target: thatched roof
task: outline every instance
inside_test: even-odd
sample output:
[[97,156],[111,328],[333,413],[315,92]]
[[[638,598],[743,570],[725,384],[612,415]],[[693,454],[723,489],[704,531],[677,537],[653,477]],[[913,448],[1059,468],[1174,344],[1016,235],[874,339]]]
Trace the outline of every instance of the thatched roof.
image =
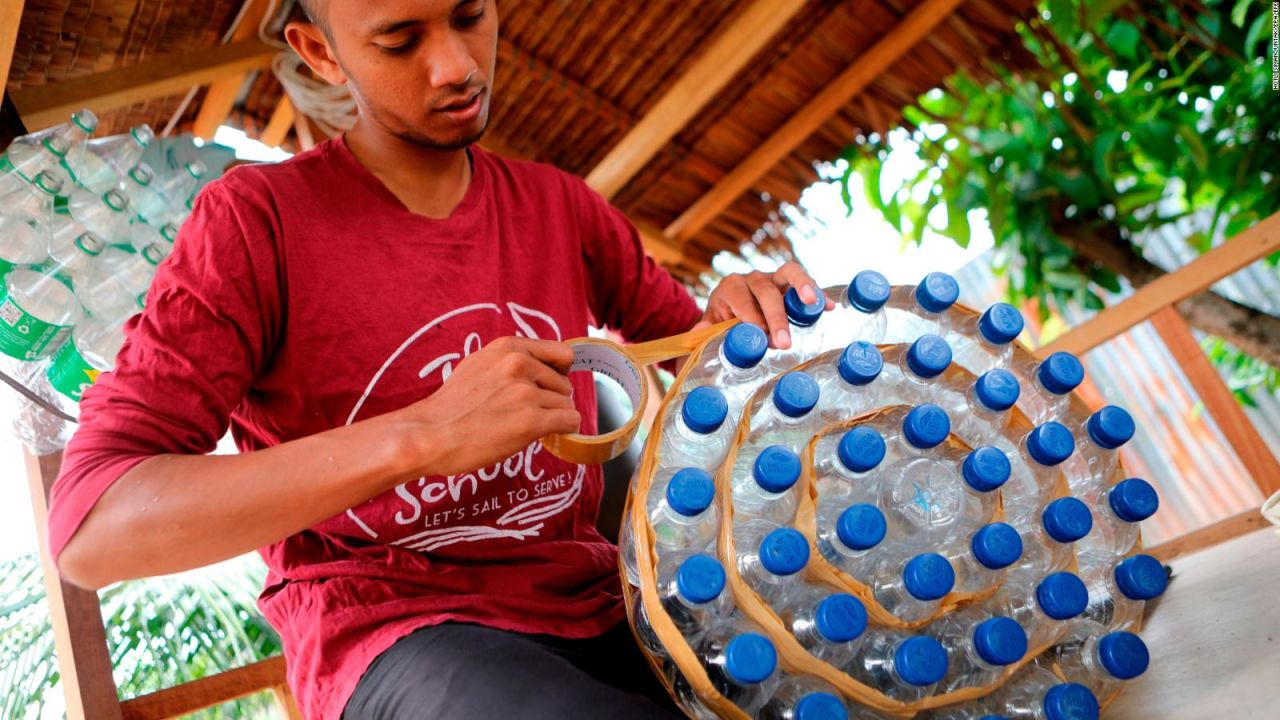
[[[711,98],[612,193],[612,200],[665,245],[663,260],[675,270],[691,277],[721,250],[735,250],[752,239],[768,251],[786,247],[779,234],[759,231],[777,216],[778,202],[793,202],[817,178],[813,163],[834,158],[858,133],[883,132],[899,119],[900,109],[962,67],[984,76],[983,64],[989,57],[1017,67],[1030,62],[1012,36],[1014,25],[1034,10],[1029,0],[807,0],[649,0],[498,0],[501,34],[492,123],[485,143],[498,151],[552,163],[586,177],[662,99],[744,15],[772,4],[788,19],[760,41],[762,46]],[[245,4],[242,0],[26,0],[7,86],[21,112],[24,90],[218,45]],[[685,214],[750,155],[814,102],[821,92],[904,23],[913,10],[940,9],[927,30],[892,54],[881,72],[797,138],[763,166],[698,221],[679,227]],[[120,132],[138,121],[177,131],[191,128],[207,91],[193,89],[102,112],[102,133]],[[282,88],[269,69],[253,70],[240,86],[228,122],[261,133],[279,103]],[[293,4],[254,1],[259,18],[269,4],[274,7],[266,26],[278,28]]]

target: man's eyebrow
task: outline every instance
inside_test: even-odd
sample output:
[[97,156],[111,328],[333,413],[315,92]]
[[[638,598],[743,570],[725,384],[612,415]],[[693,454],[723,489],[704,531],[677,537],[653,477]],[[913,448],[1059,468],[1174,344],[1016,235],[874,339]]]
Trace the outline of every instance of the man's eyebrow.
[[403,29],[419,24],[417,20],[407,19],[405,20],[387,20],[380,22],[372,27],[369,31],[369,35],[376,36],[390,34]]

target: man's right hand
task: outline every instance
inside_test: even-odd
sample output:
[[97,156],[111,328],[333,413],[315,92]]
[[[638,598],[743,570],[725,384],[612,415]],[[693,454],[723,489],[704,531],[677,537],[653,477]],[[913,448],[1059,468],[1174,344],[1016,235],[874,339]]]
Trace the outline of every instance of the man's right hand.
[[547,434],[577,432],[582,418],[572,400],[572,387],[567,374],[573,359],[573,349],[561,342],[502,336],[462,360],[439,389],[430,396],[397,412],[410,436],[407,447],[422,458],[422,474],[450,475],[498,463]]

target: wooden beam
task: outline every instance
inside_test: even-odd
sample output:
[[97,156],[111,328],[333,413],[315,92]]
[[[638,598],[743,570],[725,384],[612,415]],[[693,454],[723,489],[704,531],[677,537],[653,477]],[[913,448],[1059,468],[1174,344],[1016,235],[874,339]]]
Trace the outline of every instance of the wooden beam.
[[273,690],[284,683],[286,669],[284,658],[277,656],[259,662],[130,699],[122,702],[123,720],[158,720],[183,716],[208,707],[264,690]]
[[666,236],[682,241],[695,235],[814,132],[829,118],[845,106],[899,58],[907,52],[943,19],[949,15],[963,0],[925,0],[878,42],[865,52],[724,178],[663,230]]
[[45,586],[62,691],[65,697],[66,715],[69,720],[120,720],[121,712],[97,594],[63,581],[49,553],[47,543],[48,495],[60,468],[61,453],[36,458],[24,448],[24,457],[39,544]]
[[1177,537],[1142,551],[1166,563],[1178,558],[1231,540],[1270,526],[1257,508],[1253,508]]
[[24,7],[24,0],[0,0],[0,96],[4,93],[8,77]]
[[33,131],[67,120],[73,112],[85,107],[96,112],[102,112],[134,103],[186,91],[190,86],[206,84],[220,78],[266,67],[279,50],[256,40],[199,49],[188,53],[154,58],[142,63],[66,80],[48,85],[27,87],[13,93],[12,98],[27,129]]
[[1280,250],[1280,212],[1265,219],[1175,271],[1168,273],[1140,288],[1123,301],[1097,314],[1093,318],[1038,350],[1042,356],[1061,350],[1079,355],[1128,330],[1149,318],[1162,308],[1170,306],[1207,289],[1220,280],[1260,259]]
[[693,118],[757,55],[805,4],[804,0],[755,0],[730,26],[726,28],[652,108],[587,176],[587,184],[610,199],[632,178]]
[[272,114],[259,139],[264,144],[270,147],[278,147],[283,144],[295,122],[295,109],[287,95],[283,95]]
[[[248,72],[235,75],[230,75],[216,80],[210,84],[193,125],[192,131],[194,135],[205,140],[211,140],[218,127],[222,125],[230,114],[236,99],[244,85]],[[251,0],[250,4],[242,10],[238,23],[230,38],[231,43],[257,38],[258,29],[270,3],[269,0]]]
[[1167,306],[1149,318],[1153,327],[1161,337],[1225,438],[1252,477],[1264,498],[1280,490],[1280,464],[1202,349],[1185,321],[1175,308]]

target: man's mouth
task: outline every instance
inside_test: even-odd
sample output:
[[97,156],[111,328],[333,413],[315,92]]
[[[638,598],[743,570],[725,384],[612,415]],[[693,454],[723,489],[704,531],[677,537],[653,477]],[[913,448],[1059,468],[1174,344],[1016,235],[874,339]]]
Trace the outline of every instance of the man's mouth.
[[461,112],[465,112],[471,109],[474,105],[478,104],[483,93],[483,89],[477,89],[471,94],[448,104],[437,107],[435,111],[452,113]]

